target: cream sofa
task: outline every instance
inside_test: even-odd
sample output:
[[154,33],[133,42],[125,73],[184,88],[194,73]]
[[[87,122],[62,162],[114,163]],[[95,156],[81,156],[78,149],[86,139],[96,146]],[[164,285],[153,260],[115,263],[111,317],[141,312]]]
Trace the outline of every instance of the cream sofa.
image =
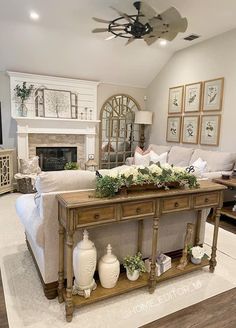
[[[45,295],[49,298],[56,297],[57,287],[58,263],[58,212],[56,194],[61,193],[94,188],[96,177],[94,172],[84,171],[70,171],[42,172],[38,177],[36,184],[37,194],[28,194],[20,196],[16,202],[16,207],[17,213],[25,229],[27,243],[35,261],[43,284]],[[98,251],[98,258],[103,254],[108,243],[112,243],[114,253],[121,259],[128,254],[132,254],[136,251],[137,231],[137,222],[126,222],[113,225],[105,225],[99,228],[89,228],[90,239],[94,241]],[[164,252],[171,252],[179,250],[183,247],[184,237],[187,222],[195,222],[196,218],[196,213],[192,211],[180,212],[182,213],[164,215],[161,219],[159,233],[158,250]],[[151,246],[150,242],[151,238],[152,221],[149,219],[144,221],[144,234],[143,253],[144,257],[150,256]],[[177,155],[172,152],[176,149],[172,147],[173,151],[169,151],[169,160],[179,162],[184,166],[195,158],[192,150],[188,149],[187,154],[180,153]],[[200,240],[203,244],[205,222],[208,212],[206,209],[202,214]],[[75,245],[81,238],[81,232],[78,232],[74,241]],[[228,167],[224,161],[224,168],[232,169],[233,161]],[[101,170],[102,174],[106,174],[106,170]],[[215,165],[219,164],[211,162]]]

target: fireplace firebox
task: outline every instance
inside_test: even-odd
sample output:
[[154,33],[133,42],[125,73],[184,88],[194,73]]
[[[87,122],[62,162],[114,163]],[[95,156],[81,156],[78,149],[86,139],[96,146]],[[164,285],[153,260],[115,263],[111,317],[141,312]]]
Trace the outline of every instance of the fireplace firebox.
[[64,167],[66,163],[71,162],[77,162],[77,147],[36,147],[36,155],[39,156],[39,165],[42,171],[55,171],[64,170]]

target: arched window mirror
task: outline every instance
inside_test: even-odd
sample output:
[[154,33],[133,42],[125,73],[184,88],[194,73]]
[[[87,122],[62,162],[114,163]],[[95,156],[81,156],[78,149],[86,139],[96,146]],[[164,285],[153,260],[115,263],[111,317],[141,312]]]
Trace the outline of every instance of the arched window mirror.
[[139,125],[134,124],[134,113],[140,109],[139,104],[131,96],[123,94],[118,94],[108,98],[102,107],[100,117],[101,121],[100,126],[100,168],[105,168],[109,169],[124,164],[127,157],[129,157],[133,155],[135,148],[139,143],[140,136],[139,129]]

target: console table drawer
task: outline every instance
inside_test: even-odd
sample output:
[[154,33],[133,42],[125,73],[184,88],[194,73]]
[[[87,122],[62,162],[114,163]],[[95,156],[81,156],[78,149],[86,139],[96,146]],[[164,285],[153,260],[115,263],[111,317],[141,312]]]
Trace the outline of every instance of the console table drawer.
[[184,197],[170,197],[172,198],[162,200],[162,213],[166,213],[176,211],[185,210],[190,209],[190,197],[182,196]]
[[123,204],[122,205],[122,219],[130,218],[135,217],[133,218],[140,217],[144,217],[149,215],[153,215],[155,211],[155,205],[154,201],[147,201],[143,202],[141,201],[139,202],[134,202]]
[[76,221],[76,226],[87,224],[95,224],[99,222],[100,223],[103,221],[115,221],[116,217],[115,216],[115,207],[113,206],[108,206],[104,207],[100,207],[91,209],[84,209],[80,210],[77,216]]
[[196,196],[194,196],[194,206],[197,207],[202,207],[206,206],[217,205],[219,201],[219,193],[212,193],[210,194],[204,194]]

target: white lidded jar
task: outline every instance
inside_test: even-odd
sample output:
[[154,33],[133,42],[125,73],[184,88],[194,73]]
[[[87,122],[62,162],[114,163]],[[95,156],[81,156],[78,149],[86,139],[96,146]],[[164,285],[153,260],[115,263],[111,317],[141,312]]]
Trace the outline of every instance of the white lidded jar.
[[83,235],[83,240],[79,242],[76,246],[73,251],[73,267],[75,279],[74,281],[73,292],[74,295],[77,294],[85,297],[86,298],[90,296],[92,290],[96,289],[97,286],[93,278],[96,267],[97,259],[97,252],[94,244],[90,239],[89,241],[89,236],[87,230],[84,230]]
[[110,244],[108,244],[107,248],[107,252],[100,260],[98,266],[98,271],[101,285],[105,288],[114,288],[118,280],[120,272],[120,264],[117,258],[112,252],[112,248]]

